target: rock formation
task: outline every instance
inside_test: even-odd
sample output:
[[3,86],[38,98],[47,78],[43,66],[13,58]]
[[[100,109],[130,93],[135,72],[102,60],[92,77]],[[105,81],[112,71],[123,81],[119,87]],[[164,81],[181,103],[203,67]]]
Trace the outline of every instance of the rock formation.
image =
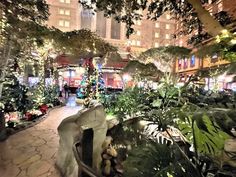
[[92,167],[98,174],[100,171],[100,167],[102,159],[101,157],[102,149],[102,145],[106,137],[107,128],[106,117],[103,106],[97,103],[95,103],[88,108],[83,109],[76,114],[65,119],[61,123],[58,128],[58,131],[60,138],[59,148],[57,154],[56,165],[60,171],[63,177],[78,177],[78,170],[79,168],[77,163],[72,149],[75,142],[80,141],[82,142],[83,136],[83,132],[89,129],[93,129],[93,135],[92,146],[93,150],[92,155]]

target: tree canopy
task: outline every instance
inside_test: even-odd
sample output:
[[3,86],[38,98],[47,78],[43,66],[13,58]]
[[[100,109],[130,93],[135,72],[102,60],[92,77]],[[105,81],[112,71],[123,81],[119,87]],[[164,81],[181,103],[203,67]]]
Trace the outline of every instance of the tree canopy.
[[165,72],[172,72],[173,67],[173,63],[177,57],[182,57],[180,58],[187,57],[190,55],[191,50],[183,47],[173,46],[168,46],[166,47],[152,48],[145,51],[141,53],[139,57],[138,56],[139,61],[141,61],[147,63],[154,63],[155,65],[160,71]]
[[195,53],[198,57],[203,58],[208,56],[212,57],[212,56],[216,55],[221,58],[225,59],[232,62],[232,61],[236,61],[236,33],[229,33],[226,31],[222,33],[222,35],[217,36],[216,41],[215,43],[209,43],[203,46],[198,47],[198,49]]
[[163,74],[162,71],[158,70],[158,69],[153,63],[149,63],[145,64],[140,62],[136,60],[131,60],[126,66],[123,70],[122,72],[126,72],[130,73],[133,77],[137,77],[145,78],[149,80],[153,80],[155,81],[159,80],[160,77],[164,75]]
[[[211,16],[210,13],[203,7],[211,1],[205,0],[172,0],[174,1],[167,0],[154,0],[150,1],[146,0],[122,0],[118,1],[114,0],[99,0],[93,1],[79,0],[83,7],[100,11],[104,12],[105,16],[109,17],[114,16],[117,21],[126,23],[127,31],[127,37],[134,32],[133,26],[136,20],[140,20],[146,17],[148,19],[152,20],[156,20],[162,15],[167,12],[171,14],[174,19],[178,20],[184,24],[183,28],[185,32],[190,33],[197,29],[199,34],[203,35],[203,29],[211,36],[215,36],[221,33],[224,28],[222,26],[216,18]],[[214,3],[215,1],[210,2]],[[222,17],[222,15],[219,16]]]

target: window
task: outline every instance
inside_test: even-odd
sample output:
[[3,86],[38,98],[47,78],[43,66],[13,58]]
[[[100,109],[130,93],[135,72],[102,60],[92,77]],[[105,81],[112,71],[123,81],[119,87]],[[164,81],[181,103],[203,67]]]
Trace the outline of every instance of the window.
[[142,34],[140,33],[142,32],[138,31],[135,33],[139,36]]
[[156,28],[159,28],[160,27],[160,23],[158,22],[156,22],[155,25]]
[[166,24],[166,29],[170,29],[170,24]]
[[141,44],[141,42],[139,41],[137,41],[137,46],[140,46]]
[[59,24],[58,22],[59,26],[64,27],[70,27],[70,21],[64,20],[59,20]]
[[70,10],[65,10],[65,15],[69,15],[68,16],[70,15]]
[[131,45],[136,45],[136,41],[134,40],[132,40]]
[[156,32],[155,34],[155,38],[159,38],[159,33]]
[[[93,19],[92,11],[88,9],[82,9],[80,15],[80,28],[83,29],[90,29],[91,31],[92,25],[92,17]],[[119,39],[119,32],[120,28],[119,27],[118,22],[115,21],[114,18],[111,18],[111,38],[114,39]]]
[[165,37],[166,39],[170,39],[170,34],[166,34]]
[[62,3],[66,3],[69,4],[70,2],[70,0],[58,0]]
[[184,60],[184,69],[188,68],[188,59],[186,57]]
[[[111,24],[111,32],[110,30],[111,34],[111,39],[120,39],[121,37],[121,23],[119,23],[113,18],[112,17]],[[92,16],[90,16],[90,20],[89,23],[90,27],[89,29],[93,28],[92,27]],[[88,23],[88,20],[84,19],[86,20],[83,22]]]
[[59,26],[64,26],[64,20],[59,20]]
[[178,59],[178,68],[179,70],[182,69],[182,59]]
[[166,14],[166,19],[170,20],[168,19],[170,19],[170,15],[168,14]]
[[190,61],[190,67],[194,67],[195,65],[195,56],[193,54]]
[[157,49],[159,47],[159,43],[157,42],[156,41],[154,45]]
[[62,15],[70,15],[70,10],[60,9],[59,10],[59,14]]
[[65,12],[64,9],[59,9],[59,13],[60,15],[64,15]]
[[70,27],[70,22],[68,21],[64,21],[64,26],[66,27]]

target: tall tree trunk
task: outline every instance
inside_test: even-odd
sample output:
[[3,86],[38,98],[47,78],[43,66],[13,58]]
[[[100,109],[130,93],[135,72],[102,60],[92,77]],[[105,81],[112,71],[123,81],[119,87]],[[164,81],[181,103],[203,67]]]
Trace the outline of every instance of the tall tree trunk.
[[200,0],[187,0],[193,7],[194,8],[196,13],[197,13],[198,17],[204,26],[204,28],[210,35],[214,37],[221,33],[222,30],[224,29],[218,21],[213,18],[210,14],[202,5]]

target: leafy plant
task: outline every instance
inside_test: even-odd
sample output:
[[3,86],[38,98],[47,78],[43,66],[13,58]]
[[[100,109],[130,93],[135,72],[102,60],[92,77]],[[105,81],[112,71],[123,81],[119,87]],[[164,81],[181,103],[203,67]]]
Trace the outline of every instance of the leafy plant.
[[45,98],[44,103],[47,104],[54,104],[58,99],[58,90],[56,86],[52,85],[53,86],[47,86],[44,91]]
[[176,176],[187,177],[191,176],[194,177],[198,177],[196,171],[186,160],[182,158],[180,153],[175,146],[168,146],[165,144],[159,144],[154,142],[150,142],[137,147],[136,147],[130,151],[127,159],[124,163],[125,169],[124,177],[139,177],[143,176],[156,177],[171,177]]
[[111,97],[107,96],[107,98],[103,101],[105,104],[106,109],[107,107],[107,112],[111,112],[116,115],[121,122],[126,119],[140,115],[139,114],[139,105],[144,101],[143,98],[144,98],[143,95],[145,95],[141,93],[141,89],[140,89],[136,87],[134,88],[129,88],[124,91],[120,94],[116,96],[117,95],[111,95]]
[[[139,120],[144,120],[152,124],[158,125],[155,131],[161,131],[167,134],[174,144],[173,148],[175,153],[179,155],[179,159],[178,160],[184,169],[184,170],[179,169],[179,165],[169,159],[162,159],[161,154],[150,145],[145,144],[133,144],[136,148],[132,150],[128,157],[128,164],[124,163],[127,168],[127,174],[130,176],[167,176],[167,174],[174,176],[184,171],[185,172],[183,176],[194,170],[197,177],[198,176],[203,176],[203,172],[207,173],[202,164],[211,161],[213,164],[213,157],[218,156],[223,149],[224,145],[224,141],[233,135],[231,131],[236,125],[235,117],[236,111],[228,109],[218,109],[207,106],[202,107],[190,101],[187,95],[185,89],[175,87],[172,79],[168,77],[161,81],[156,90],[147,90],[139,88],[129,89],[117,96],[117,101],[113,102],[114,110],[114,114],[119,115],[120,120],[126,122],[127,118],[131,118],[135,117]],[[168,129],[171,126],[179,128],[184,136],[193,146],[194,152],[185,152],[175,141],[174,137]],[[157,170],[159,165],[162,165],[162,160],[169,162],[168,171]],[[127,138],[123,144],[134,141],[136,136],[127,136],[121,135]],[[130,134],[136,133],[138,138],[139,132],[131,131],[131,126],[126,125],[126,128]],[[195,89],[188,93],[195,97],[199,96]],[[156,141],[153,145],[159,146]],[[164,154],[166,149],[162,149]],[[169,149],[171,154],[173,149]]]

